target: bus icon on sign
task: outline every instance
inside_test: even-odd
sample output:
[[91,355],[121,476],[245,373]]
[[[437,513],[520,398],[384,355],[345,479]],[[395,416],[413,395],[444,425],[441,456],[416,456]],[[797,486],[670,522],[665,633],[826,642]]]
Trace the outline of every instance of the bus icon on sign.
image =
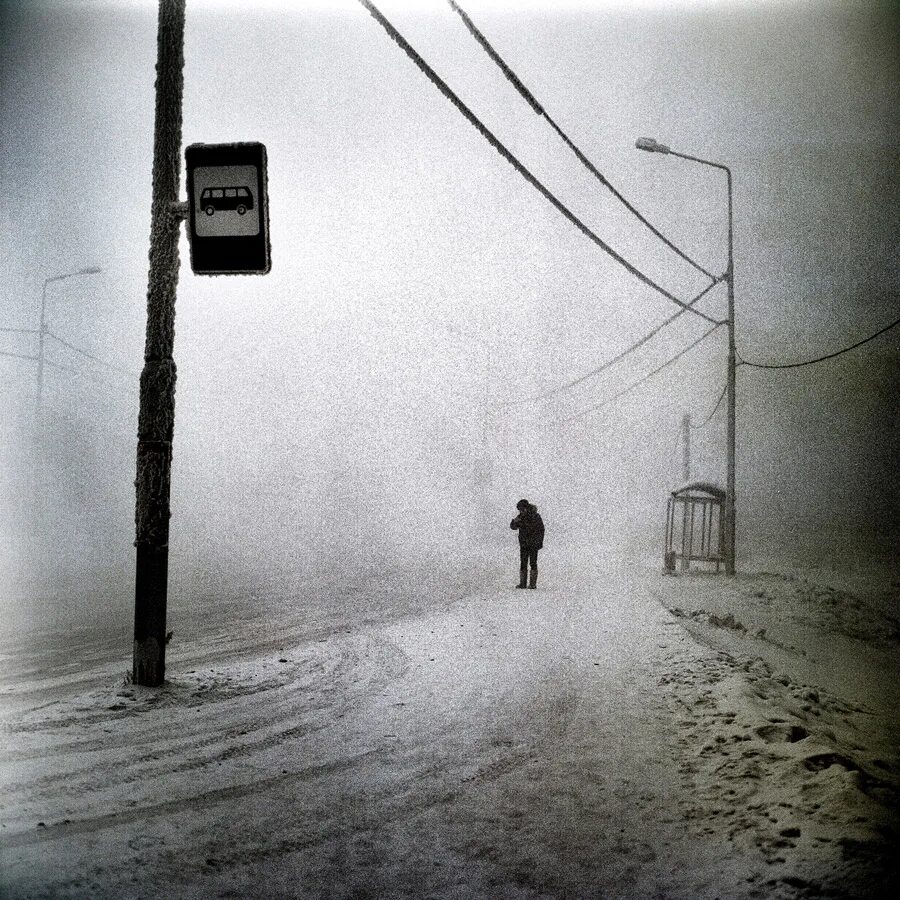
[[233,187],[211,187],[203,189],[200,200],[200,206],[205,212],[207,216],[213,216],[216,211],[236,211],[239,215],[243,215],[250,209],[254,207],[253,197],[248,187],[244,186],[235,186]]

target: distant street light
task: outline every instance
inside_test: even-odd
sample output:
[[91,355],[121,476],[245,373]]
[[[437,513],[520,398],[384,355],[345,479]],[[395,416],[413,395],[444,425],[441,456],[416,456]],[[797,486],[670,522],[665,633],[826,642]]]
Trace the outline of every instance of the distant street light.
[[46,278],[43,284],[40,319],[37,385],[37,410],[40,415],[42,397],[44,360],[44,339],[47,332],[46,317],[47,285],[52,282],[59,281],[73,277],[98,274],[103,270],[98,266],[89,266],[78,270]]
[[660,144],[651,138],[645,138],[643,137],[636,140],[636,148],[650,152],[671,153],[670,149],[668,146]]
[[[48,332],[46,318],[47,296],[47,287],[49,283],[63,280],[74,277],[98,274],[102,271],[99,266],[92,266],[46,278],[43,283],[40,317],[37,383],[36,413],[34,427],[35,452],[32,476],[34,486],[35,528],[44,528],[47,522],[47,492],[44,462],[44,453],[41,446],[41,421],[44,365],[44,346],[45,336]],[[46,575],[51,568],[46,546],[41,540],[36,551],[40,571]]]
[[736,359],[734,295],[733,242],[733,203],[731,170],[726,165],[674,151],[652,138],[640,137],[636,142],[636,148],[644,151],[668,154],[722,170],[726,173],[728,194],[728,265],[725,277],[728,283],[728,321],[729,347],[727,369],[727,479],[725,505],[725,570],[728,575],[735,575],[735,537],[736,533],[735,496],[735,480],[736,406]]

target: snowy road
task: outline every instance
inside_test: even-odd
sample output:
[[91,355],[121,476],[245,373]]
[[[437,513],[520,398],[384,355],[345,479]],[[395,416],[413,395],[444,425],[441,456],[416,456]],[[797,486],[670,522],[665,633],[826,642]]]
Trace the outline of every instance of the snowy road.
[[[568,574],[565,590],[551,585],[537,591],[491,590],[416,616],[309,637],[300,625],[284,619],[253,633],[220,631],[178,649],[164,689],[140,689],[121,685],[122,660],[75,665],[84,681],[71,688],[72,673],[17,675],[2,681],[5,735],[0,767],[3,807],[0,884],[9,897],[780,897],[813,896],[828,888],[840,896],[872,896],[857,858],[848,860],[820,814],[839,816],[844,781],[861,775],[826,757],[834,748],[791,713],[787,685],[774,681],[761,659],[745,667],[741,658],[702,646],[656,598],[668,584],[656,576],[627,577],[584,567]],[[819,800],[802,806],[809,789]]]

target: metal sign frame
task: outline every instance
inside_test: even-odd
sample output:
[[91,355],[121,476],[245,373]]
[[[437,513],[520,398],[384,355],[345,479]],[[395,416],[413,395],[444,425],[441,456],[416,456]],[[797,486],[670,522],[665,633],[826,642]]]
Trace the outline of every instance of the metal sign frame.
[[[225,144],[192,144],[185,149],[188,204],[188,231],[192,271],[197,274],[209,275],[228,274],[267,274],[272,266],[269,233],[267,185],[267,158],[265,145],[256,142]],[[231,199],[222,196],[224,191],[232,191]],[[217,199],[210,196],[217,192]]]

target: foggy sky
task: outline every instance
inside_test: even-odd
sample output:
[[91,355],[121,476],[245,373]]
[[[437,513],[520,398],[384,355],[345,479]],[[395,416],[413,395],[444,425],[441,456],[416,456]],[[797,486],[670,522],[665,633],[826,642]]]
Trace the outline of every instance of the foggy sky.
[[[725,384],[726,329],[620,401],[570,422],[561,422],[609,398],[701,335],[708,323],[686,315],[622,364],[552,400],[504,406],[566,383],[608,359],[675,311],[579,234],[484,141],[358,5],[188,2],[183,144],[260,140],[268,148],[272,271],[264,277],[206,278],[192,275],[184,237],[176,323],[178,379],[172,494],[171,580],[183,592],[215,575],[263,573],[283,582],[321,567],[353,570],[367,558],[408,561],[436,548],[509,540],[507,525],[519,496],[536,502],[558,540],[583,543],[659,542],[666,494],[681,481],[681,452],[675,443],[683,414],[705,420]],[[726,193],[721,172],[633,149],[637,136],[652,136],[680,151],[726,163],[734,169],[736,322],[739,352],[753,362],[787,362],[827,353],[860,339],[896,317],[900,266],[898,17],[887,3],[476,4],[462,5],[551,115],[619,190],[687,252],[717,274],[726,266]],[[43,279],[95,264],[104,272],[48,285],[48,329],[117,368],[104,367],[50,339],[46,358],[83,374],[47,369],[41,422],[35,420],[35,363],[0,356],[2,543],[0,593],[25,607],[38,596],[75,603],[110,591],[124,610],[131,600],[137,374],[143,364],[157,15],[152,2],[26,0],[1,6],[0,165],[4,328],[37,328]],[[820,366],[781,372],[738,370],[738,548],[797,530],[897,533],[898,332]],[[593,179],[494,67],[445,3],[384,5],[400,31],[501,140],[608,243],[677,295],[687,300],[707,282],[654,238]],[[692,440],[694,476],[724,481],[725,419],[723,408]],[[34,354],[35,336],[1,333],[0,351]],[[724,284],[703,300],[704,311],[725,317]]]

